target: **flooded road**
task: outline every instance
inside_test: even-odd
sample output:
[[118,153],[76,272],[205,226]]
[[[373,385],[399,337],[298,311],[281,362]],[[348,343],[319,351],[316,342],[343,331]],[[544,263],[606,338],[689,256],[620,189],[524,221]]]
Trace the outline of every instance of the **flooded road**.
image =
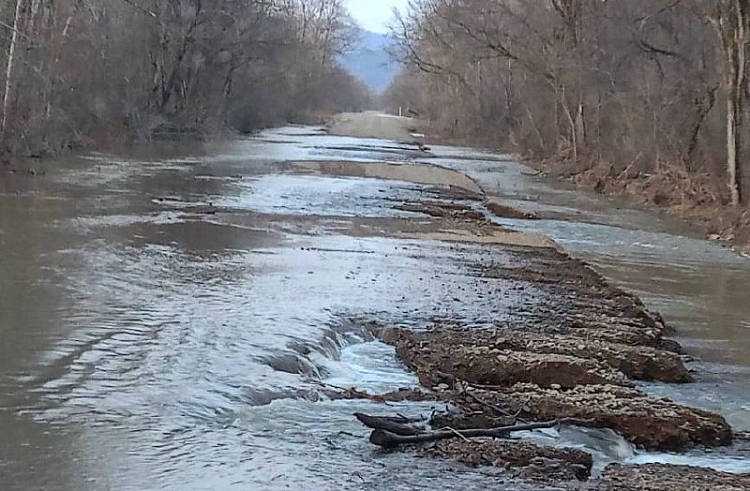
[[630,207],[623,200],[605,198],[554,182],[528,176],[529,170],[515,164],[512,157],[493,156],[502,162],[481,163],[470,160],[427,159],[469,173],[490,193],[503,197],[506,203],[538,214],[542,219],[537,221],[498,219],[498,223],[520,230],[546,234],[575,256],[584,259],[617,285],[638,295],[653,310],[661,313],[677,331],[675,337],[695,359],[689,364],[696,377],[696,383],[678,386],[657,385],[645,388],[650,392],[720,413],[737,429],[750,431],[750,340],[750,308],[748,304],[750,281],[750,258],[736,253],[725,245],[707,242],[699,229],[689,227],[678,219]]
[[[512,228],[546,234],[664,313],[696,360],[698,383],[679,387],[655,385],[648,390],[719,411],[739,430],[750,430],[750,308],[746,290],[750,283],[750,260],[698,239],[679,224],[532,178],[512,157],[438,146],[430,156],[392,141],[327,136],[315,128],[286,128],[231,142],[199,146],[157,145],[116,156],[97,154],[45,163],[45,175],[11,175],[0,183],[0,489],[29,490],[436,489],[486,489],[488,470],[477,471],[446,463],[426,463],[411,455],[374,453],[352,412],[429,414],[430,405],[410,403],[384,408],[375,402],[332,400],[325,395],[330,387],[355,387],[375,393],[419,385],[397,360],[393,349],[374,340],[368,327],[371,320],[420,327],[437,318],[456,318],[481,325],[533,301],[533,292],[510,297],[465,270],[466,258],[493,256],[502,264],[503,254],[484,245],[426,239],[437,231],[429,217],[398,209],[397,204],[419,200],[436,192],[430,173],[395,177],[311,168],[304,162],[419,163],[462,171],[487,192],[542,215],[541,221],[498,220]],[[708,458],[704,465],[747,473],[746,455]],[[637,461],[649,458],[612,443],[612,459]]]

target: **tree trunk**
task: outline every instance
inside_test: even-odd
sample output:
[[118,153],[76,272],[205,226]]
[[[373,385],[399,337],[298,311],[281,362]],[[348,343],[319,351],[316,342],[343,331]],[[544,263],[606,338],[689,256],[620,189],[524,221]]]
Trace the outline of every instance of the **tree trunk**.
[[746,51],[748,47],[747,33],[750,20],[750,0],[724,0],[718,4],[716,13],[708,18],[717,30],[723,48],[725,65],[723,77],[726,99],[726,134],[727,182],[732,205],[738,206],[743,202],[741,148],[742,150],[743,124],[742,109],[745,78],[747,67]]
[[5,87],[2,105],[2,120],[0,124],[0,136],[5,137],[6,133],[11,100],[14,87],[13,82],[13,75],[16,62],[16,54],[19,35],[20,21],[23,4],[23,0],[16,0],[15,11],[12,35],[7,57]]
[[382,429],[377,429],[370,435],[370,443],[385,448],[395,448],[401,445],[411,445],[434,442],[456,438],[461,438],[465,440],[471,438],[496,438],[505,439],[509,438],[511,433],[515,432],[554,428],[563,425],[573,425],[584,426],[587,421],[571,419],[562,419],[553,421],[515,425],[502,427],[460,430],[449,429],[412,435],[401,435]]
[[733,0],[730,15],[735,16],[734,29],[729,38],[731,46],[728,50],[728,56],[730,64],[728,76],[727,99],[727,166],[728,182],[732,205],[739,206],[743,201],[741,166],[741,157],[743,126],[742,108],[743,100],[743,89],[747,67],[746,59],[747,41],[747,24],[750,13],[747,9],[747,0]]
[[734,99],[735,137],[734,165],[729,169],[730,185],[733,205],[738,206],[744,202],[742,167],[742,138],[744,134],[744,118],[743,114],[744,96],[744,88],[747,68],[748,28],[750,21],[750,14],[748,0],[735,0],[736,14],[738,18],[737,39],[738,48],[737,57],[737,67]]
[[740,177],[739,166],[740,142],[739,106],[738,102],[739,94],[739,90],[735,85],[736,79],[730,82],[730,86],[727,91],[727,120],[726,124],[727,138],[727,161],[728,183],[731,197],[731,201],[734,206],[738,206],[742,201],[742,196],[739,178]]

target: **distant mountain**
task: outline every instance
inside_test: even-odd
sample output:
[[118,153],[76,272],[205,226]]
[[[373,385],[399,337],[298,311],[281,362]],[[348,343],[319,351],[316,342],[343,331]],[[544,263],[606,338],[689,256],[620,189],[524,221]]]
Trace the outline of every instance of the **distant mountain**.
[[391,60],[387,51],[390,41],[387,35],[362,30],[360,34],[359,43],[352,49],[341,57],[341,66],[360,79],[372,90],[376,92],[382,92],[388,87],[395,77],[399,69],[398,63]]

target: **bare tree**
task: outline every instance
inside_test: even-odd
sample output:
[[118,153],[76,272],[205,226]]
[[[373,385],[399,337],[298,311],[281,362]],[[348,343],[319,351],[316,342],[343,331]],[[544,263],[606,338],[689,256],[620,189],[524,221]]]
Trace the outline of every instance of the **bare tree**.
[[748,68],[747,51],[750,44],[750,2],[746,0],[723,0],[716,3],[708,14],[708,18],[716,30],[721,43],[724,61],[723,78],[726,100],[727,173],[732,205],[739,206],[743,201],[741,164],[743,128],[744,124],[743,108],[745,80]]
[[0,4],[0,66],[4,75],[0,140],[20,154],[40,155],[87,146],[123,143],[137,137],[194,135],[222,131],[230,127],[244,132],[264,125],[318,117],[318,114],[364,104],[368,96],[364,87],[337,67],[338,55],[352,39],[352,24],[342,0],[38,0],[13,0]]
[[23,0],[16,0],[12,25],[10,27],[12,33],[7,55],[5,75],[5,83],[2,106],[2,122],[0,125],[0,134],[5,135],[8,121],[11,100],[14,87],[13,81],[14,70],[17,60],[17,51],[19,36],[19,32],[21,28],[21,17],[24,5]]
[[[447,134],[494,144],[500,143],[527,154],[564,163],[572,174],[598,167],[612,177],[645,177],[656,175],[675,186],[701,187],[689,191],[739,204],[742,200],[744,152],[750,147],[746,125],[747,103],[748,0],[622,0],[614,3],[597,0],[413,0],[407,14],[396,25],[393,33],[399,42],[397,52],[407,68],[385,96],[391,105],[414,107]],[[728,174],[728,191],[714,190],[714,184],[703,184],[705,175],[724,182]],[[681,178],[677,174],[689,171],[694,178]],[[726,105],[718,104],[720,97],[726,95]]]

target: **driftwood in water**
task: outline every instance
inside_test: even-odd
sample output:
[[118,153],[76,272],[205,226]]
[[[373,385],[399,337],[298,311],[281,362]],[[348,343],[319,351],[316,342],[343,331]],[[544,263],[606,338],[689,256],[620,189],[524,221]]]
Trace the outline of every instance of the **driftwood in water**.
[[375,417],[360,413],[353,415],[364,425],[371,429],[384,431],[397,436],[413,436],[422,434],[426,431],[411,424],[420,420],[412,420],[402,417],[395,418],[387,417]]
[[508,438],[512,432],[526,431],[551,428],[564,424],[572,424],[577,422],[572,420],[557,420],[548,422],[524,424],[487,429],[472,429],[459,431],[451,429],[413,435],[401,435],[382,429],[377,429],[370,435],[370,442],[375,445],[386,448],[393,448],[402,445],[418,444],[432,442],[454,438],[462,438],[466,439],[471,438],[487,437],[496,438]]

